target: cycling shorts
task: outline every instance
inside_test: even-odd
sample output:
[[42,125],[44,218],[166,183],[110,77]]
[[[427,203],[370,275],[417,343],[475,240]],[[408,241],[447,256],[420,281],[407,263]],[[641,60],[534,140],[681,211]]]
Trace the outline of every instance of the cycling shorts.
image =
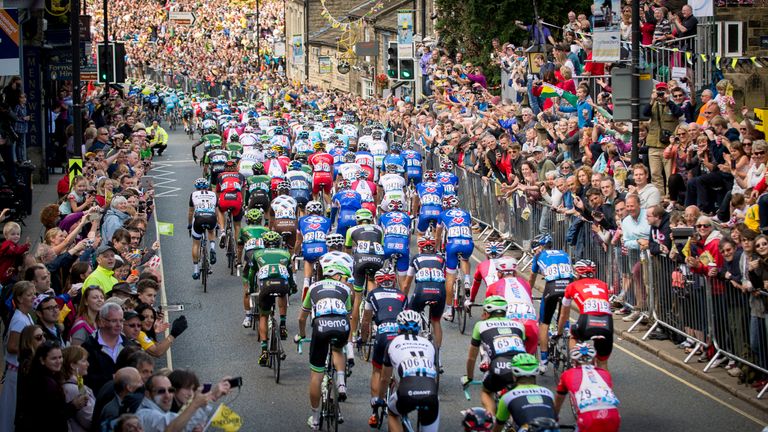
[[445,251],[446,253],[446,271],[452,272],[456,270],[459,260],[459,255],[462,255],[464,261],[469,260],[474,249],[474,244],[472,239],[466,239],[463,238],[459,239],[448,240]]
[[548,281],[546,282],[542,298],[539,315],[540,323],[548,325],[551,324],[554,315],[557,309],[558,305],[561,301],[565,292],[565,289],[569,283],[569,280],[565,279],[558,279],[560,280]]
[[323,255],[327,252],[327,245],[324,243],[302,243],[302,255],[305,262],[309,263],[313,263],[319,259]]
[[431,321],[439,321],[444,311],[446,298],[445,284],[433,283],[416,283],[413,295],[409,301],[410,309],[421,313],[428,305],[430,309],[429,314]]
[[393,254],[397,253],[401,256],[397,259],[396,268],[397,272],[407,272],[409,265],[409,243],[407,237],[392,236],[386,237],[385,235],[384,242],[384,252],[387,259],[391,258]]
[[608,314],[602,315],[592,315],[582,314],[571,328],[571,333],[572,337],[581,342],[588,341],[593,337],[598,336],[594,341],[594,346],[597,354],[597,358],[602,361],[607,360],[612,351],[613,345],[613,320],[612,316]]
[[272,278],[259,281],[259,286],[258,305],[262,314],[268,314],[275,302],[275,298],[288,295],[290,291],[289,283],[287,280],[279,278]]
[[438,217],[440,213],[440,209],[438,207],[428,206],[424,206],[420,208],[417,226],[417,230],[421,232],[425,232],[429,226],[431,221],[435,222],[435,226],[437,223]]
[[419,422],[422,426],[421,431],[437,431],[439,428],[439,407],[437,383],[433,378],[418,376],[410,376],[401,379],[396,392],[392,393],[388,401],[388,409],[394,414],[400,417],[406,416],[411,412],[418,408],[419,412]]
[[290,190],[289,195],[295,199],[299,207],[303,208],[311,199],[311,195],[309,190],[299,189],[294,190]]
[[[381,369],[390,343],[397,335],[397,333],[390,333],[382,332],[375,335],[371,359],[371,364],[374,369]],[[388,325],[392,323],[384,323]]]
[[516,381],[511,368],[512,362],[512,358],[518,353],[514,353],[511,355],[509,354],[497,357],[491,360],[488,369],[485,373],[482,384],[484,389],[491,393],[495,393],[507,388],[513,387]]
[[284,238],[285,246],[291,249],[294,247],[296,238],[296,226],[297,224],[295,219],[281,218],[283,219],[276,219],[274,222],[274,231],[278,233]]
[[384,261],[384,257],[379,255],[367,254],[354,254],[353,276],[355,281],[355,290],[360,292],[365,285],[366,277],[367,275],[369,280],[373,280],[374,274],[383,267]]
[[191,111],[184,111],[182,117],[183,119],[188,121],[189,120],[192,118],[193,114]]
[[612,408],[614,409],[605,409],[581,413],[578,415],[577,422],[578,431],[583,432],[618,432],[620,429],[621,418],[618,409]]
[[214,186],[218,184],[219,174],[220,174],[225,171],[222,165],[219,169],[219,167],[212,167],[210,171],[210,183],[213,187]]
[[336,233],[340,234],[346,238],[346,233],[348,229],[356,225],[357,223],[355,219],[355,211],[343,210],[339,211]]
[[224,213],[231,209],[234,221],[239,222],[243,216],[242,206],[243,208],[243,197],[241,191],[235,192],[221,192],[218,198],[218,208]]
[[320,172],[313,175],[312,190],[312,195],[316,195],[320,192],[321,188],[326,194],[330,194],[331,190],[333,186],[333,178],[331,173]]
[[193,217],[192,230],[192,235],[193,239],[198,240],[202,238],[204,232],[208,230],[212,230],[216,228],[217,224],[217,219],[215,213],[195,213]]
[[310,366],[313,372],[323,373],[326,369],[326,360],[328,355],[329,345],[332,342],[334,348],[341,349],[346,345],[349,335],[350,327],[349,319],[345,316],[333,315],[329,316],[316,317],[313,321],[312,326],[313,330],[310,345]]
[[260,189],[253,191],[250,195],[248,204],[249,208],[256,208],[261,209],[263,213],[267,210],[271,201],[268,193]]
[[421,183],[423,174],[421,170],[406,170],[407,179],[406,179],[408,184],[412,181],[414,185],[417,185]]

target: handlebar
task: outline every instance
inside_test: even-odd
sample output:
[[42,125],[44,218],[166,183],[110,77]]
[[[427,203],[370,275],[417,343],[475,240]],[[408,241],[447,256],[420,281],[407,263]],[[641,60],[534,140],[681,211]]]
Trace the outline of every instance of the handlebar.
[[294,343],[298,344],[297,345],[297,352],[300,354],[304,353],[303,352],[302,348],[302,344],[311,342],[311,338],[301,338],[297,341],[294,337]]
[[473,380],[468,383],[467,388],[463,388],[464,395],[467,401],[471,401],[471,396],[469,390],[469,386],[474,385],[481,385],[483,381],[477,380]]

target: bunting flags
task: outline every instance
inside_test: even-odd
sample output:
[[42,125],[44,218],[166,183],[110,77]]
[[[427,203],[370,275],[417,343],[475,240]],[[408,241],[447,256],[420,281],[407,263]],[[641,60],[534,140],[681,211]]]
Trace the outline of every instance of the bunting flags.
[[[768,66],[768,56],[753,56],[725,57],[718,54],[697,53],[692,51],[685,51],[678,48],[670,48],[659,46],[647,45],[649,46],[641,46],[641,50],[647,50],[655,53],[666,52],[679,54],[683,54],[686,65],[693,66],[697,62],[701,62],[706,63],[711,61],[718,70],[722,70],[724,67],[734,69],[740,65],[750,65],[755,68],[762,68]],[[622,43],[626,50],[631,51],[631,44],[624,40]],[[651,55],[652,58],[657,55]]]
[[367,12],[354,21],[344,22],[340,21],[333,16],[326,6],[326,0],[322,0],[320,1],[322,8],[321,15],[328,20],[332,28],[344,31],[348,31],[353,27],[362,27],[365,19],[371,15],[383,9],[384,5],[383,1],[379,1]]

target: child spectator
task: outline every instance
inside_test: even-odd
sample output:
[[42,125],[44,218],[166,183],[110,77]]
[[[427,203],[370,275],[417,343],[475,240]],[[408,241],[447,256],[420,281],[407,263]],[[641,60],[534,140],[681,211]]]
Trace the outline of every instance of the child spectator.
[[30,244],[28,240],[22,245],[18,244],[21,234],[21,228],[19,224],[15,222],[7,222],[3,229],[3,233],[5,240],[0,246],[0,284],[4,285],[9,281],[14,279],[17,274],[18,268],[18,260],[30,249]]

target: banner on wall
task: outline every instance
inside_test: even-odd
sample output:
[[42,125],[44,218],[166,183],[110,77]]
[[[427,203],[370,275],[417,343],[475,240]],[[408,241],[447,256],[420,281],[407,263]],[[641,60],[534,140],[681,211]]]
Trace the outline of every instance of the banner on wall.
[[592,57],[593,61],[604,62],[616,62],[620,60],[621,54],[621,46],[620,31],[604,31],[602,32],[593,32],[593,50]]
[[20,75],[19,47],[20,35],[20,30],[18,20],[18,11],[14,9],[0,9],[0,76]]
[[294,62],[298,62],[303,58],[304,54],[303,39],[303,35],[293,35],[291,41],[292,54]]
[[332,62],[331,57],[327,56],[322,56],[318,58],[319,64],[319,74],[330,74],[332,71]]

